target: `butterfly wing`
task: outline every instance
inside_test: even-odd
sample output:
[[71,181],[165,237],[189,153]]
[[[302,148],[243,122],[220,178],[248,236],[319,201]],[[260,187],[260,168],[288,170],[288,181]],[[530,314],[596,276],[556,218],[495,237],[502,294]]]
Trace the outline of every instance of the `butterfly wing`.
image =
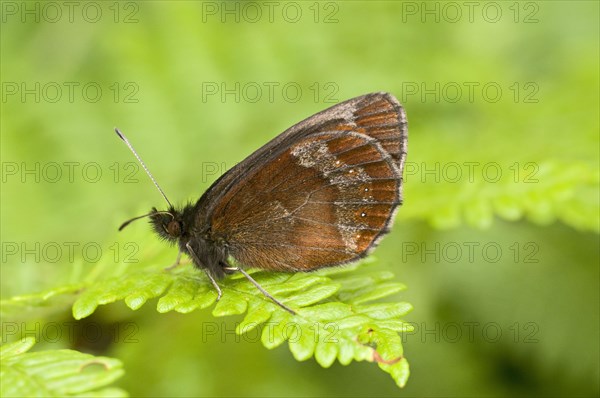
[[235,259],[246,266],[277,270],[309,270],[353,261],[367,254],[388,230],[397,207],[401,202],[402,171],[406,152],[407,124],[403,109],[394,97],[385,93],[374,93],[352,99],[325,110],[295,125],[258,150],[219,179],[200,200],[197,205],[199,217],[209,224],[212,241],[225,242],[228,251]]

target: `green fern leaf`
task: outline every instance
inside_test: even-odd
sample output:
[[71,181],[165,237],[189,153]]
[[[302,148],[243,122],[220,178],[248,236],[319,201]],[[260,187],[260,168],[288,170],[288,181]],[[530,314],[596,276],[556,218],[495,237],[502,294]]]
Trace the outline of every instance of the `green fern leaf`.
[[126,392],[120,389],[106,386],[112,383],[123,375],[122,363],[115,359],[104,357],[97,357],[72,350],[53,350],[30,353],[26,352],[35,344],[34,338],[27,338],[20,341],[0,347],[0,377],[2,381],[0,391],[0,395],[4,397],[47,396],[69,396],[122,397],[127,396]]
[[[600,184],[600,172],[597,167],[597,162],[567,162],[556,160],[547,160],[540,162],[510,162],[496,165],[500,176],[487,177],[481,173],[481,167],[471,174],[467,173],[468,167],[462,167],[463,174],[456,182],[448,177],[444,178],[443,166],[438,170],[433,172],[437,179],[427,174],[426,168],[440,163],[436,160],[430,164],[413,166],[418,172],[408,173],[405,179],[414,197],[420,199],[403,209],[399,218],[416,220],[427,219],[434,228],[444,229],[455,228],[465,223],[474,227],[484,229],[492,226],[495,216],[510,221],[516,221],[524,218],[539,225],[547,225],[556,221],[560,221],[577,229],[600,232],[600,225],[597,215],[600,208],[600,196],[598,192]],[[460,169],[461,161],[452,161]]]
[[297,316],[283,310],[266,297],[241,275],[235,274],[219,282],[224,294],[218,302],[215,290],[204,274],[188,263],[169,270],[159,266],[137,267],[129,272],[92,283],[79,296],[72,307],[73,316],[78,319],[89,316],[101,305],[121,301],[135,311],[151,299],[158,298],[157,311],[163,313],[171,311],[186,313],[199,309],[211,307],[213,316],[218,317],[244,314],[244,319],[236,326],[236,333],[243,334],[260,327],[262,344],[269,350],[286,343],[295,360],[302,361],[314,358],[322,367],[329,367],[337,360],[346,366],[353,361],[368,361],[378,363],[381,369],[390,374],[399,386],[404,386],[408,375],[408,364],[403,355],[401,340],[398,333],[410,330],[410,326],[400,319],[413,308],[405,302],[371,303],[389,297],[405,289],[405,285],[393,281],[394,276],[391,272],[369,271],[367,267],[359,265],[326,269],[318,272],[293,274],[250,271],[257,282],[286,305],[297,311]]
[[59,309],[69,308],[76,299],[79,292],[84,289],[85,284],[81,283],[57,287],[44,291],[36,293],[16,296],[0,301],[0,318],[6,321],[9,319],[12,321],[40,318],[51,315]]

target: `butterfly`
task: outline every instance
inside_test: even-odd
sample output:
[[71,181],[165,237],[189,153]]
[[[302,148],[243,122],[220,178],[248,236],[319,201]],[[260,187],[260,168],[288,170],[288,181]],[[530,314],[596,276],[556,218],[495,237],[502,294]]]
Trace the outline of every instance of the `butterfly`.
[[255,281],[243,268],[256,268],[269,271],[298,272],[310,271],[354,262],[366,256],[390,229],[397,209],[402,203],[402,174],[407,152],[407,119],[403,108],[392,94],[381,92],[360,96],[335,105],[293,125],[218,178],[196,202],[177,209],[171,204],[125,136],[116,128],[117,133],[133,152],[169,205],[167,210],[160,211],[155,208],[149,213],[126,221],[119,229],[142,217],[148,217],[155,232],[165,240],[177,244],[179,249],[177,264],[182,254],[189,256],[196,267],[204,271],[215,288],[220,299],[222,293],[217,281],[229,273],[240,272],[267,297],[284,309],[295,315],[293,310],[272,296]]

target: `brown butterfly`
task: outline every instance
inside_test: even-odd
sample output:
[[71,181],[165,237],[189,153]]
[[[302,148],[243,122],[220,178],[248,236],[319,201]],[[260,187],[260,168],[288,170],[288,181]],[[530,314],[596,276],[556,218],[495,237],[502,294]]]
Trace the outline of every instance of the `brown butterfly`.
[[367,255],[389,230],[398,207],[402,202],[402,175],[407,149],[407,122],[404,110],[395,97],[387,93],[373,93],[351,99],[320,112],[291,127],[246,158],[215,181],[196,203],[177,210],[170,203],[124,135],[116,131],[134,153],[169,205],[169,210],[159,211],[154,207],[150,213],[125,222],[120,229],[137,219],[149,216],[154,229],[161,238],[179,245],[178,263],[182,252],[190,256],[194,264],[205,271],[221,298],[221,290],[216,281],[227,273],[239,271],[265,295],[290,313],[296,313],[266,292],[243,268],[230,264],[231,258],[244,267],[287,272],[309,271],[353,262]]

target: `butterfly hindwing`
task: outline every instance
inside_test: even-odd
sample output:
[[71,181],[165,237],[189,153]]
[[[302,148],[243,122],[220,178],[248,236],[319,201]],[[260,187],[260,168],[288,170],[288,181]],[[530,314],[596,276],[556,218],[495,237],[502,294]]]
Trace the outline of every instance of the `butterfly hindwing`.
[[406,119],[402,108],[394,97],[385,93],[375,93],[349,100],[310,117],[284,132],[236,166],[215,182],[197,204],[199,222],[208,223],[212,240],[224,243],[229,254],[245,266],[276,270],[309,270],[353,261],[367,254],[388,230],[397,207],[401,202],[402,171],[406,150]]

